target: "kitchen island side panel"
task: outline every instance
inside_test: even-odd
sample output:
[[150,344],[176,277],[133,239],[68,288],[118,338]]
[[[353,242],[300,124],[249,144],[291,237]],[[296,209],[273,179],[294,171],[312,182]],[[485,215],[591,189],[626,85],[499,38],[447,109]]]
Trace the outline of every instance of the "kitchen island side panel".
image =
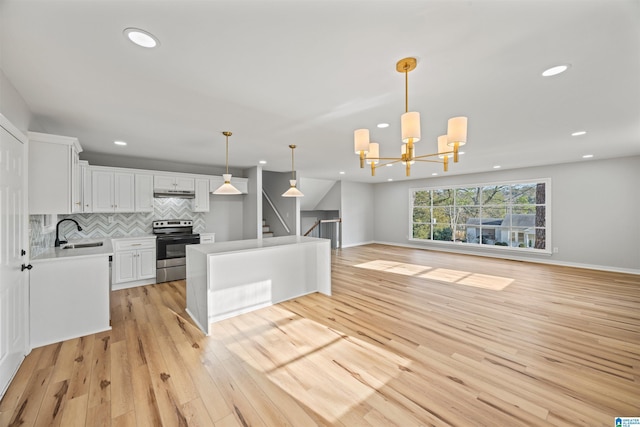
[[[253,241],[224,242],[219,244],[193,245],[187,251],[187,308],[189,313],[206,333],[209,328],[207,324],[314,292],[320,292],[331,296],[331,282],[330,241],[325,239],[301,238],[294,236],[288,236],[284,238],[274,238],[268,243]],[[208,321],[205,327],[201,310],[204,306],[202,299],[203,291],[202,279],[206,276],[207,283],[207,301]],[[201,256],[206,255],[206,274],[202,272]]]
[[200,251],[194,250],[195,245],[186,245],[186,288],[187,312],[201,330],[209,336],[208,319],[208,276],[209,270],[207,267],[207,255]]

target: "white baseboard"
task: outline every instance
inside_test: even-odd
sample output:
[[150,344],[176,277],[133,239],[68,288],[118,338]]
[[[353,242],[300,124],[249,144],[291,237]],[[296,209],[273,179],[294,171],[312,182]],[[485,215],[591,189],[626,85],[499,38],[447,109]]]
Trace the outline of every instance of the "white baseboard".
[[374,241],[366,241],[368,242],[351,243],[342,245],[342,248],[347,248],[351,247],[360,246],[364,245],[378,243]]

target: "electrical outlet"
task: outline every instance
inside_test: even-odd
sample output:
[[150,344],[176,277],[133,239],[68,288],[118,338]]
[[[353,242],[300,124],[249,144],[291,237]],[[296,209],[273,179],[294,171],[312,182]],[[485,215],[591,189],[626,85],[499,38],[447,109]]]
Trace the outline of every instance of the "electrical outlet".
[[109,224],[113,223],[113,216],[108,216],[108,223],[111,223]]
[[557,247],[554,247],[553,249],[553,253],[558,253],[558,251],[559,251]]

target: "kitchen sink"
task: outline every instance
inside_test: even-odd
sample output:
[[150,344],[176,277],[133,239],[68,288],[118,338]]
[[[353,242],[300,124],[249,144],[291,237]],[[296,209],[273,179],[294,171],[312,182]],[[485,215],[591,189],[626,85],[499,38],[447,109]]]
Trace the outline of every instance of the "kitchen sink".
[[70,249],[87,248],[103,246],[104,242],[100,241],[102,242],[84,243],[77,243],[67,244],[61,249]]

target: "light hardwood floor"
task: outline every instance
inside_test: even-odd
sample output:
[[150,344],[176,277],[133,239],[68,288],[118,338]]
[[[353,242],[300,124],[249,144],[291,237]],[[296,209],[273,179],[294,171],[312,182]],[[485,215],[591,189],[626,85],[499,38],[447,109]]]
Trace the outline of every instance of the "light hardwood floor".
[[339,250],[332,260],[333,297],[314,294],[214,324],[212,337],[203,336],[185,313],[185,283],[181,281],[112,292],[113,330],[36,349],[26,359],[0,404],[0,426],[312,426],[316,425],[481,426],[613,426],[615,416],[640,416],[640,276],[628,275],[374,245]]

